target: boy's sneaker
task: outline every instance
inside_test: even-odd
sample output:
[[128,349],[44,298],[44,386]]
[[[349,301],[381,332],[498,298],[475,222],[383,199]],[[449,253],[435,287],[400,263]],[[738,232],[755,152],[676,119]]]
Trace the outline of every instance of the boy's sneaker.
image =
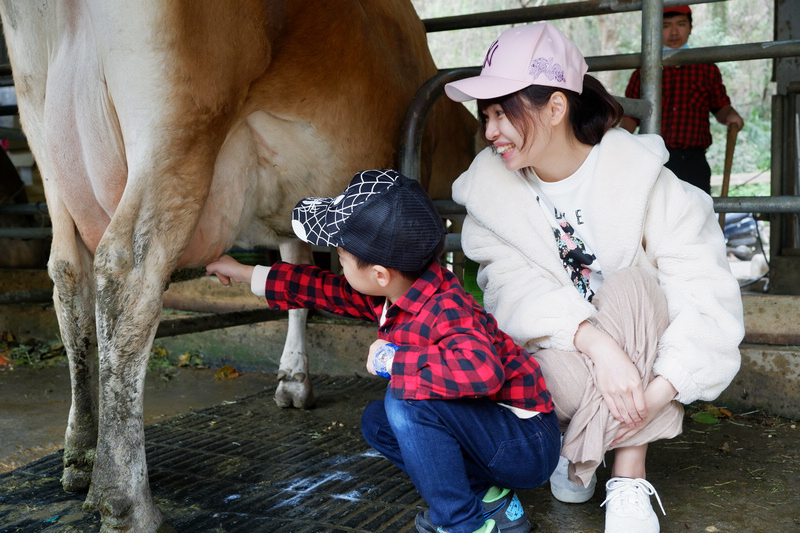
[[529,533],[531,529],[527,516],[521,503],[515,492],[509,490],[504,496],[492,502],[484,502],[484,519],[493,519],[496,523],[500,533]]
[[[446,529],[433,525],[430,521],[429,510],[425,510],[424,512],[419,512],[416,516],[415,521],[415,525],[418,533],[448,533]],[[490,519],[484,523],[485,533],[503,533],[498,528],[498,527],[494,520]]]
[[613,477],[606,484],[607,495],[605,500],[600,506],[606,505],[605,533],[658,533],[660,529],[658,519],[651,505],[650,496],[655,495],[663,513],[666,514],[656,491],[648,481],[640,479]]
[[562,456],[559,459],[557,466],[550,478],[550,486],[551,492],[556,499],[562,502],[569,503],[582,503],[591,499],[594,493],[597,480],[596,474],[593,475],[588,486],[584,487],[571,482],[568,478],[568,474],[569,460]]

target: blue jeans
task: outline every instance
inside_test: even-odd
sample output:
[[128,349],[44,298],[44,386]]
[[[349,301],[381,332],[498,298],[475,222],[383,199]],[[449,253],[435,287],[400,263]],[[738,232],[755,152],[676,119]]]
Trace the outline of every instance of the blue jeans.
[[555,413],[542,414],[528,419],[521,419],[508,409],[486,398],[450,400],[397,400],[388,388],[385,399],[373,402],[364,411],[361,422],[362,432],[366,441],[407,474],[429,506],[431,522],[453,533],[470,533],[484,524],[482,497],[491,486],[520,490],[538,487],[546,482],[557,465],[560,451],[560,433]]

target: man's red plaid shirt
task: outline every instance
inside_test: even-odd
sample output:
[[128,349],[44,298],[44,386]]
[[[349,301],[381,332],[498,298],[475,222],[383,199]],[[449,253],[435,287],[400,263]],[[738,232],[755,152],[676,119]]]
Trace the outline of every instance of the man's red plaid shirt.
[[[378,328],[378,337],[398,345],[392,368],[391,385],[392,393],[396,398],[420,400],[483,397],[523,409],[545,413],[554,410],[552,401],[537,361],[499,328],[494,317],[477,304],[472,296],[464,291],[456,277],[435,262],[413,285],[406,294],[387,310],[385,322]],[[379,322],[384,308],[385,298],[364,295],[352,289],[344,277],[309,265],[295,265],[279,262],[270,269],[267,279],[265,297],[271,309],[311,308],[322,309],[339,315]]]
[[[715,113],[725,106],[731,104],[718,67],[713,64],[698,64],[666,67],[662,69],[662,136],[668,148],[687,149],[707,149],[712,142],[710,131],[709,113]],[[640,98],[641,85],[640,70],[636,70],[631,77],[624,95],[629,98]]]

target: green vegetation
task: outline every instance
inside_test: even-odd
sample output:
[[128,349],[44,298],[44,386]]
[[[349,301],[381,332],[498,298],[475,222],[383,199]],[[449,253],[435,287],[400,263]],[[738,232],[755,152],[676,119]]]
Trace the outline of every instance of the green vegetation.
[[[0,332],[0,371],[13,368],[15,366],[29,366],[35,368],[64,365],[68,364],[65,347],[59,342],[47,342],[36,339],[19,340],[9,332]],[[204,366],[200,355],[197,351],[183,353],[177,357],[175,361],[171,360],[167,350],[159,344],[154,344],[151,350],[148,366],[148,371],[162,373],[177,366]]]
[[34,339],[19,340],[9,332],[0,332],[0,370],[25,365],[40,368],[40,367],[66,364],[66,352],[63,345],[57,342],[46,342]]
[[[763,182],[761,183],[747,183],[736,186],[730,186],[729,189],[728,196],[731,197],[770,196],[770,184]],[[711,186],[711,196],[720,196],[721,186]]]

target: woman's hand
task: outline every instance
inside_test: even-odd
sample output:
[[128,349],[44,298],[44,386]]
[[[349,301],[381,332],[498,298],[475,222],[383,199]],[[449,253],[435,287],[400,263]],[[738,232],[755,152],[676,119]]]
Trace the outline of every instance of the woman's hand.
[[633,427],[621,425],[618,430],[610,446],[616,446],[620,443],[632,437],[640,431],[659,413],[675,398],[677,392],[673,385],[667,380],[661,376],[657,376],[650,382],[645,391],[645,399],[648,414],[643,423]]
[[586,321],[581,324],[575,336],[575,346],[592,360],[595,366],[595,377],[596,385],[613,417],[629,428],[642,424],[649,414],[641,381],[641,376],[629,357],[610,336]]
[[223,255],[217,260],[206,266],[206,271],[207,275],[216,274],[222,284],[226,286],[230,285],[232,281],[239,283],[245,282],[249,284],[251,280],[254,267],[249,265],[244,265],[227,255]]

